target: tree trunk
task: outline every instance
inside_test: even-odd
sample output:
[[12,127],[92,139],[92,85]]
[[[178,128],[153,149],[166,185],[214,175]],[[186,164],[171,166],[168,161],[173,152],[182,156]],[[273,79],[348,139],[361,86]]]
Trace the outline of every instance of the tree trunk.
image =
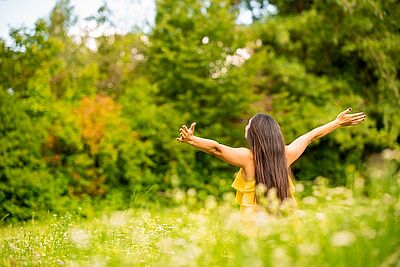
[[296,10],[299,15],[302,11],[304,7],[303,6],[303,0],[296,0]]

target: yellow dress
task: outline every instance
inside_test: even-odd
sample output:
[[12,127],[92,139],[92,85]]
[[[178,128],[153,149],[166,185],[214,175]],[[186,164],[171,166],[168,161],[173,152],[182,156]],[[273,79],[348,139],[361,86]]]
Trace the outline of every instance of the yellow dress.
[[[246,181],[243,177],[243,171],[241,167],[238,173],[231,186],[237,190],[235,199],[236,203],[240,205],[240,214],[241,220],[246,221],[254,221],[259,210],[259,206],[256,202],[256,194],[255,190],[256,184],[255,178],[250,181]],[[291,190],[291,197],[294,198],[294,186],[292,181],[289,177],[289,182]]]

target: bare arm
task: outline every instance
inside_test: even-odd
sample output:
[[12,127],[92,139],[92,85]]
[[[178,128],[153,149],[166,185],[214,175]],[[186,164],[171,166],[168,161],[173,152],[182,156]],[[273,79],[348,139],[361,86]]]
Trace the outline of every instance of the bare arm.
[[336,119],[323,125],[318,127],[303,135],[294,140],[293,142],[286,146],[286,153],[287,161],[289,166],[296,160],[300,157],[306,148],[311,142],[328,134],[334,130],[340,127],[345,126],[351,126],[356,125],[360,123],[365,120],[365,116],[363,112],[356,113],[352,114],[346,114],[352,110],[349,108],[339,114]]
[[213,140],[199,137],[193,135],[195,126],[193,122],[189,129],[184,124],[180,129],[180,137],[175,139],[181,142],[187,143],[198,149],[214,156],[228,163],[239,167],[243,167],[247,160],[250,156],[249,150],[245,148],[233,148],[219,143]]
[[[219,144],[217,141],[209,139],[198,137],[193,135],[193,137],[189,140],[186,141],[186,142],[182,140],[182,142],[184,142],[191,145],[200,150],[209,154],[214,155],[217,151],[218,146]],[[178,139],[178,141],[181,141],[181,140]]]

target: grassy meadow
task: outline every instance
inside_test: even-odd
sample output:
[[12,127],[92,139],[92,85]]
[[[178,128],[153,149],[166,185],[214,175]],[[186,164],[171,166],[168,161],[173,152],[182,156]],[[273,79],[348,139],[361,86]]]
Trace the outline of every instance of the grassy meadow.
[[400,220],[399,177],[388,177],[375,180],[373,184],[366,185],[362,179],[355,179],[353,189],[342,187],[328,187],[324,178],[317,179],[313,184],[296,183],[298,208],[295,213],[284,215],[278,210],[260,212],[256,222],[251,224],[240,221],[238,207],[234,205],[234,193],[226,194],[223,201],[218,202],[210,196],[202,209],[192,209],[190,203],[195,196],[191,193],[179,194],[180,205],[174,208],[132,209],[120,211],[106,212],[92,219],[84,219],[75,213],[61,215],[49,214],[49,219],[40,221],[31,220],[22,224],[8,225],[0,229],[0,265],[5,266],[399,266],[400,258]]

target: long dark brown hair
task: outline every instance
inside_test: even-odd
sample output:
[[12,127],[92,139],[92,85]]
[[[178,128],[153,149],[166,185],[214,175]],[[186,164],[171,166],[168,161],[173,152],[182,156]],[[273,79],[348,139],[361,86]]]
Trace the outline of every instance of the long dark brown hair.
[[269,190],[275,188],[278,198],[282,201],[290,196],[289,182],[290,168],[288,167],[285,152],[285,142],[278,123],[269,115],[265,114],[256,114],[251,120],[247,133],[247,138],[246,138],[253,155],[255,167],[255,175],[256,185],[263,184],[265,187],[265,196],[267,196]]

